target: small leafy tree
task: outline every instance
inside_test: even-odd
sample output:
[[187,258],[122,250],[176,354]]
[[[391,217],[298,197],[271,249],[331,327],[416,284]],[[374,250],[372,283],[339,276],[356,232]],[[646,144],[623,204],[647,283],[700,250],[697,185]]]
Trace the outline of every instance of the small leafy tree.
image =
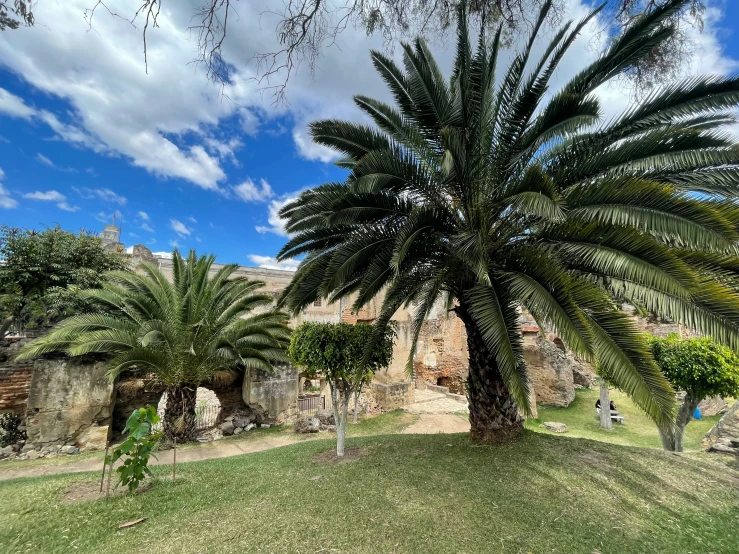
[[365,323],[350,324],[312,323],[302,323],[292,334],[289,350],[290,357],[295,365],[304,369],[310,377],[319,373],[325,375],[331,390],[332,406],[337,427],[337,456],[344,456],[344,444],[349,402],[352,396],[356,397],[364,384],[370,381],[376,371],[389,365],[392,358],[392,352],[395,333],[394,328],[388,327],[375,347],[369,355],[365,355],[365,348],[376,330],[373,326]]
[[656,361],[665,376],[676,389],[685,392],[685,397],[678,411],[675,427],[666,430],[660,429],[663,446],[666,450],[679,452],[683,450],[683,439],[684,429],[691,420],[698,404],[705,398],[716,395],[725,396],[734,396],[739,394],[739,357],[729,348],[718,343],[710,338],[695,338],[682,340],[674,333],[666,338],[650,338],[650,344]]
[[128,419],[123,433],[128,433],[128,438],[105,460],[112,465],[125,455],[124,463],[115,470],[120,479],[116,486],[123,485],[128,487],[129,492],[133,493],[144,479],[152,474],[148,467],[148,463],[153,450],[159,441],[158,434],[152,434],[153,426],[160,421],[155,407],[151,406],[135,410]]

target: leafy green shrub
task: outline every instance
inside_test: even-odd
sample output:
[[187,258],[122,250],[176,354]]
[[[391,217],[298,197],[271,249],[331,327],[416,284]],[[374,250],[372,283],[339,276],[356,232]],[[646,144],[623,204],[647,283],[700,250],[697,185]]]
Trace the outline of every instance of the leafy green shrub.
[[18,429],[22,423],[22,419],[14,413],[4,413],[0,415],[0,447],[4,447],[15,444],[22,440],[26,439],[26,432]]
[[681,451],[683,431],[692,418],[695,409],[702,400],[715,395],[728,397],[739,395],[739,357],[729,348],[710,338],[702,338],[680,339],[675,333],[665,338],[651,337],[650,343],[654,357],[659,367],[673,387],[685,393],[685,397],[676,417],[676,427],[673,432],[662,432],[663,445],[667,450]]
[[151,433],[152,427],[160,420],[155,407],[148,406],[134,411],[129,418],[124,429],[124,433],[128,433],[128,438],[106,458],[107,463],[114,463],[124,456],[127,456],[122,465],[115,470],[119,477],[119,481],[116,486],[123,485],[127,486],[132,494],[144,479],[152,474],[148,467],[149,459],[160,438],[160,433]]

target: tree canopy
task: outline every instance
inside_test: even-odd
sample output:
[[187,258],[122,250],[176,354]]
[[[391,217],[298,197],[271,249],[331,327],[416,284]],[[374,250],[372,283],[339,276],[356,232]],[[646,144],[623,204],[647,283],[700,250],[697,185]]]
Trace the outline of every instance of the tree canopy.
[[341,386],[364,380],[365,373],[373,374],[378,370],[388,366],[392,358],[394,333],[390,328],[377,343],[376,347],[365,358],[365,347],[373,337],[374,329],[370,324],[362,323],[351,325],[344,323],[335,324],[306,322],[299,325],[292,335],[289,347],[289,355],[295,365],[304,369],[310,375],[321,373],[335,383]]
[[674,333],[666,338],[652,338],[650,342],[655,359],[661,370],[676,390],[688,392],[699,402],[705,398],[713,396],[732,397],[739,396],[739,356],[730,348],[708,337],[682,339]]
[[0,309],[4,319],[19,331],[26,327],[50,324],[64,316],[88,309],[89,305],[78,293],[84,289],[101,288],[104,274],[109,271],[127,271],[129,266],[125,255],[104,249],[100,239],[88,232],[82,231],[77,234],[65,231],[58,227],[48,228],[40,232],[3,226],[0,231]]

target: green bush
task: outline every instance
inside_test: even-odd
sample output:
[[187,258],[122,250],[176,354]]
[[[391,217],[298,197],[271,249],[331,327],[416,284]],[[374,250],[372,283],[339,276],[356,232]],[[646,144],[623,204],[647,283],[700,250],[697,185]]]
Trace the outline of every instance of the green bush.
[[4,413],[0,415],[0,447],[4,447],[18,443],[18,442],[26,439],[26,432],[18,429],[23,420],[20,417],[12,413]]

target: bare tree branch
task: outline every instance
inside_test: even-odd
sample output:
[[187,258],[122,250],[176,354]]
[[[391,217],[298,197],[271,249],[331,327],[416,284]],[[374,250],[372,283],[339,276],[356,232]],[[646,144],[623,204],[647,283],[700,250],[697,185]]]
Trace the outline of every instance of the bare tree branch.
[[[379,34],[389,48],[399,39],[418,33],[431,38],[444,37],[453,25],[455,10],[461,0],[285,0],[281,9],[263,11],[260,16],[277,17],[275,30],[278,46],[274,51],[253,53],[245,60],[256,65],[257,80],[262,90],[271,90],[276,102],[284,101],[287,84],[298,67],[306,66],[312,73],[322,52],[336,44],[338,37],[350,26],[368,35]],[[667,22],[674,30],[672,38],[656,49],[646,60],[626,73],[626,77],[637,91],[647,91],[654,85],[674,78],[685,60],[696,49],[695,30],[702,31],[704,22],[705,0],[690,0],[684,9]],[[233,69],[224,59],[222,52],[232,18],[238,16],[235,8],[239,0],[200,0],[189,29],[197,42],[197,55],[192,63],[204,65],[208,79],[224,87],[230,83]],[[492,28],[502,26],[509,42],[517,33],[529,29],[544,0],[468,0],[470,16]],[[665,4],[669,0],[610,0],[605,13],[609,18],[605,32],[612,37],[623,32],[644,15]],[[120,15],[110,10],[103,0],[98,1],[84,13],[90,29],[97,9],[101,7],[114,17],[124,19],[136,27],[137,20],[144,18],[142,32],[145,67],[148,73],[148,30],[157,27],[163,0],[135,0],[138,8],[132,16]],[[32,0],[0,0],[0,30],[15,29],[22,25],[33,25]],[[566,0],[553,0],[552,21],[565,17]]]
[[12,0],[0,0],[0,32],[9,29],[13,30],[18,28],[22,25],[27,26],[34,26],[34,16],[32,12],[34,2],[31,0]]

